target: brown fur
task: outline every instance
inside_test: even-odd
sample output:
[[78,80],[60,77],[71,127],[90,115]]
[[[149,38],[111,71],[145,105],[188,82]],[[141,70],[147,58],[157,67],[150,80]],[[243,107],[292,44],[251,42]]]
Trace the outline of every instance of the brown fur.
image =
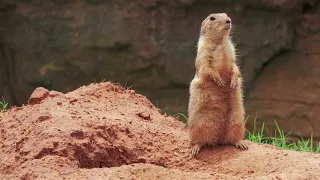
[[[242,80],[240,71],[236,63],[236,56],[234,46],[231,40],[230,34],[231,26],[231,21],[228,25],[227,21],[231,19],[224,13],[210,14],[202,23],[195,64],[196,70],[195,76],[190,85],[190,96],[188,110],[188,114],[189,118],[188,123],[190,136],[191,150],[191,155],[196,156],[204,145],[231,144],[241,149],[245,149],[249,148],[242,141],[245,132],[244,127],[244,119],[245,111],[243,105]],[[210,17],[215,17],[215,20],[211,20]]]

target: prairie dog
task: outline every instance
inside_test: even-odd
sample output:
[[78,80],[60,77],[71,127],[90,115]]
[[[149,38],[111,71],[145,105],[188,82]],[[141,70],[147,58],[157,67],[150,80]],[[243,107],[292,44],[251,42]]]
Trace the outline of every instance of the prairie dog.
[[200,35],[197,47],[197,54],[195,62],[196,72],[193,80],[191,81],[189,89],[190,97],[189,95],[188,114],[189,118],[188,123],[191,148],[191,156],[196,156],[204,145],[231,144],[238,148],[244,150],[249,148],[242,140],[245,134],[244,121],[245,112],[243,104],[242,79],[240,71],[236,63],[236,57],[235,48],[231,40],[230,33],[232,27],[230,18],[224,13],[217,13],[211,14],[204,19],[201,26]]

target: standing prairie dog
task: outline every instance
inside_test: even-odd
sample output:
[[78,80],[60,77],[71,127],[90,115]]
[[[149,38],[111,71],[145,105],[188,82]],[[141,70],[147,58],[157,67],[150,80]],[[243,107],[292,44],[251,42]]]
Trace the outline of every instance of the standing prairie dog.
[[230,37],[231,23],[231,19],[224,13],[211,14],[202,22],[197,51],[197,55],[195,63],[196,71],[194,78],[191,82],[189,91],[190,93],[188,109],[188,114],[189,118],[188,122],[191,147],[191,156],[196,156],[204,145],[231,144],[238,148],[244,150],[249,148],[242,140],[245,134],[244,123],[245,110],[243,104],[242,81],[241,74],[236,62],[236,58],[235,49]]

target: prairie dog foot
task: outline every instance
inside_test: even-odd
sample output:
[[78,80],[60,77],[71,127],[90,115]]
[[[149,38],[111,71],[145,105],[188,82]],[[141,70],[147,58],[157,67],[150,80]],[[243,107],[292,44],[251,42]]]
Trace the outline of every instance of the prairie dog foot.
[[234,146],[239,149],[243,150],[247,150],[248,148],[248,147],[243,141],[239,141],[232,144],[234,145]]
[[194,156],[198,155],[198,153],[199,153],[202,146],[198,144],[196,144],[191,148],[190,152],[190,156],[192,157],[196,157]]

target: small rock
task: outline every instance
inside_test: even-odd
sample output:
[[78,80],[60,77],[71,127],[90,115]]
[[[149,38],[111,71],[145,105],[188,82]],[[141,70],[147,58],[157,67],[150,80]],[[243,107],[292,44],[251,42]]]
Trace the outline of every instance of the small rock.
[[28,104],[34,105],[32,104],[38,104],[43,100],[49,95],[49,90],[46,89],[42,87],[39,87],[35,89],[31,95],[28,101]]
[[137,115],[145,120],[151,120],[151,115],[149,113],[141,112],[137,114]]
[[71,104],[78,101],[77,99],[73,99],[68,102]]
[[38,122],[40,122],[51,119],[52,118],[50,114],[45,114],[38,117]]

